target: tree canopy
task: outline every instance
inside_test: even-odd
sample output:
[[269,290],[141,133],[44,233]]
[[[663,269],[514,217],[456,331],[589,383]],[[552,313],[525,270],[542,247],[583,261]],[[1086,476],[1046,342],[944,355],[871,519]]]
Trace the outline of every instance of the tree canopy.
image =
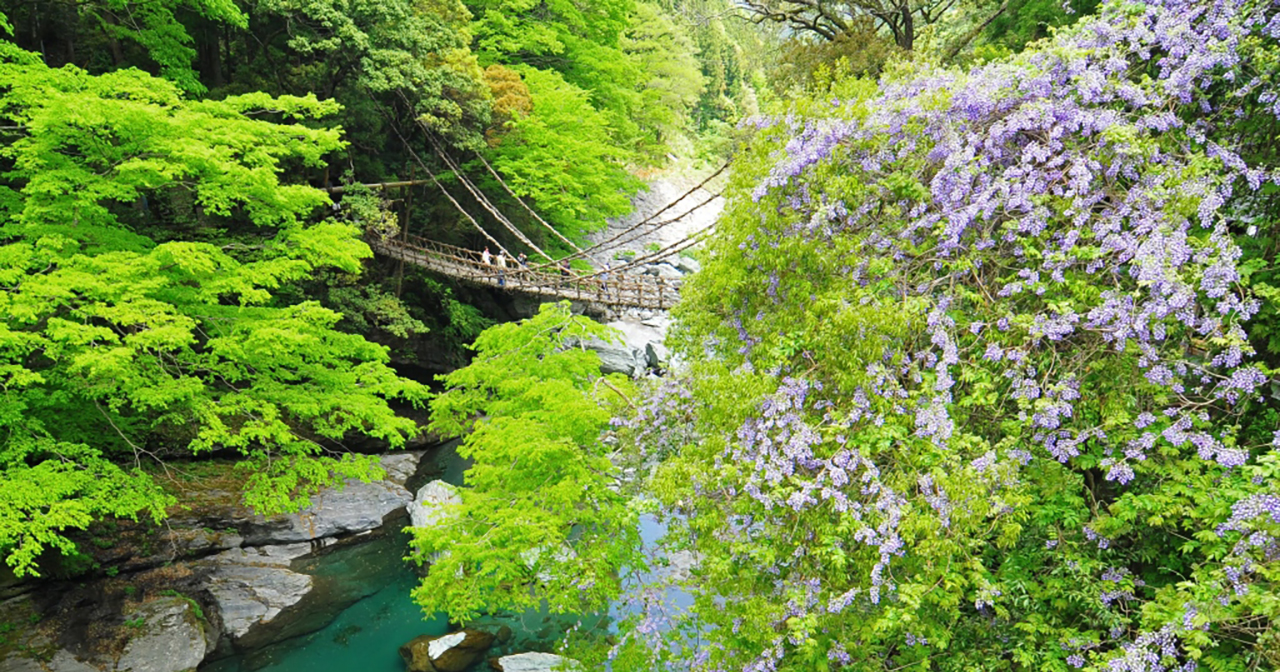
[[[288,167],[313,164],[342,145],[337,131],[304,123],[336,112],[337,106],[308,97],[233,96],[217,101],[188,101],[177,85],[131,70],[94,76],[72,66],[53,70],[28,53],[6,46],[0,68],[6,86],[0,101],[8,142],[0,152],[7,169],[0,187],[4,209],[0,227],[0,371],[3,391],[0,549],[19,572],[29,571],[45,546],[71,550],[64,533],[103,515],[160,517],[169,503],[140,466],[146,456],[231,449],[241,453],[251,474],[246,500],[263,512],[299,509],[315,489],[349,476],[368,478],[378,469],[368,458],[330,452],[331,443],[356,430],[399,445],[418,429],[388,405],[393,398],[421,403],[427,390],[393,374],[385,348],[333,329],[340,315],[311,301],[281,302],[278,290],[327,267],[356,273],[370,253],[352,224],[312,216],[329,199],[313,187],[283,183],[279,174]],[[168,217],[181,209],[191,214],[186,226],[173,226]]]

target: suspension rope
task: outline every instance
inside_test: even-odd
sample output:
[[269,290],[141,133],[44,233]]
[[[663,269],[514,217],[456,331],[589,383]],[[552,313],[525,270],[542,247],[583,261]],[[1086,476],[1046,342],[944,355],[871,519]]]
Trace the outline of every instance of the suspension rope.
[[401,132],[393,117],[389,114],[385,107],[381,105],[366,87],[366,92],[377,107],[411,156],[425,172],[431,180],[462,215],[479,231],[505,255],[514,258],[501,243],[484,229],[475,218],[471,216],[437,179],[434,174],[417,153]]
[[720,194],[712,194],[700,203],[681,215],[652,224],[650,230],[642,231],[632,227],[595,246],[588,248],[588,252],[594,250],[598,251],[602,248],[608,249],[624,245],[642,236],[658,230],[666,226],[677,222],[702,207],[707,205],[722,195]]
[[[663,208],[605,240],[594,244],[575,253],[562,258],[562,262],[584,257],[592,253],[627,243],[647,232],[634,233],[642,227],[649,224],[658,216],[667,211],[703,187],[726,170],[731,165],[727,162],[716,171]],[[718,198],[721,194],[714,194],[680,216],[651,225],[651,231],[676,222]]]
[[[586,275],[573,276],[575,280],[591,279],[609,273],[620,273],[630,269],[656,262],[683,252],[700,242],[699,237],[711,229],[715,225],[712,223],[659,250],[647,255],[640,257],[620,266],[605,269]],[[544,284],[536,285],[536,287],[550,287],[556,283]]]
[[[420,118],[415,117],[416,122],[430,141],[436,154],[442,159],[477,202],[522,242],[549,262],[528,266],[535,271],[552,266],[559,266],[597,251],[624,244],[646,233],[639,228],[648,225],[653,231],[676,222],[720,197],[717,192],[682,214],[667,220],[653,223],[654,219],[671,209],[723,173],[730,166],[729,161],[664,207],[609,238],[586,248],[580,248],[540,217],[520,197],[516,195],[484,158],[476,153],[485,166],[507,192],[514,198],[540,223],[577,251],[557,261],[535,244],[507,219],[467,177],[435,138],[433,131]],[[369,95],[412,157],[453,205],[466,219],[504,254],[511,258],[516,258],[472,216],[461,205],[439,181],[401,132],[394,119],[380,103],[366,90]],[[672,256],[687,249],[699,241],[693,239],[713,227],[715,222],[651,254],[642,256],[620,266],[606,269],[579,278],[593,278],[609,272],[620,272]],[[400,98],[412,108],[404,93],[400,92]]]
[[457,178],[483,208],[489,212],[492,216],[526,246],[549,261],[554,263],[554,259],[529,239],[503,215],[492,204],[487,198],[466,176],[458,165],[449,156],[428,128],[419,119],[419,122],[431,143],[436,153],[454,173]]
[[558,238],[578,252],[584,251],[571,240],[562,234],[550,224],[544,220],[520,197],[513,191],[484,157],[478,152],[474,152],[475,156],[480,160],[488,171],[498,182],[509,195],[513,198],[538,222]]

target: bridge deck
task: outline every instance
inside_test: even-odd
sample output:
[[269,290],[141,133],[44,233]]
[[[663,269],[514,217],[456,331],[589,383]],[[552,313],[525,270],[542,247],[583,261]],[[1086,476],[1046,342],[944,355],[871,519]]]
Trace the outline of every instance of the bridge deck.
[[607,279],[603,276],[581,277],[520,267],[510,260],[505,270],[494,264],[484,264],[480,253],[415,236],[409,236],[405,239],[369,239],[369,244],[376,252],[469,282],[540,296],[605,304],[611,306],[653,309],[668,309],[678,301],[678,285],[660,277],[612,274]]

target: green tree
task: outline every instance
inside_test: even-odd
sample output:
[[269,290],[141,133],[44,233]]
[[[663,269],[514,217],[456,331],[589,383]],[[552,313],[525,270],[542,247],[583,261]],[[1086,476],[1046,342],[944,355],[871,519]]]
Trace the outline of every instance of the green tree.
[[248,26],[248,16],[231,0],[159,0],[143,2],[124,0],[92,0],[88,2],[23,3],[14,5],[11,17],[17,28],[16,40],[27,49],[38,49],[53,63],[92,61],[98,71],[136,65],[150,70],[175,83],[187,93],[200,94],[207,90],[196,67],[198,51],[189,26],[197,22],[243,29]]
[[[273,58],[264,53],[260,66],[264,69],[255,87],[279,93],[298,94],[314,92],[323,98],[335,98],[363,118],[354,141],[371,146],[380,146],[391,138],[365,136],[365,132],[387,135],[382,114],[369,98],[378,97],[382,106],[410,107],[404,111],[423,119],[432,130],[457,145],[478,148],[482,132],[489,119],[491,104],[481,71],[469,47],[472,36],[468,30],[470,15],[459,0],[357,0],[351,3],[328,0],[262,0],[255,7],[255,17],[276,29],[277,39],[263,48],[281,52]],[[276,59],[289,63],[281,73]],[[273,80],[288,84],[282,91]]]
[[518,68],[531,94],[533,108],[531,114],[510,121],[508,133],[491,153],[494,164],[518,195],[531,198],[548,219],[567,235],[574,236],[603,227],[606,218],[624,214],[631,209],[630,197],[642,184],[624,169],[624,162],[632,155],[615,145],[610,130],[609,117],[594,108],[590,101],[590,93],[567,82],[557,73],[523,66]]
[[[312,217],[329,199],[315,188],[281,183],[279,175],[288,167],[313,165],[343,145],[336,130],[311,126],[338,106],[306,97],[233,96],[219,101],[186,101],[177,86],[131,69],[95,77],[74,67],[49,69],[35,56],[7,45],[0,49],[1,111],[8,137],[0,156],[8,168],[0,184],[0,485],[0,547],[18,573],[31,572],[43,548],[71,549],[63,531],[83,527],[100,515],[161,517],[169,502],[140,467],[145,458],[222,449],[239,450],[249,475],[245,501],[263,513],[299,509],[316,489],[348,477],[371,478],[379,469],[370,458],[333,453],[328,447],[352,431],[400,444],[418,429],[387,405],[394,397],[420,404],[427,390],[392,373],[385,348],[333,329],[341,316],[310,301],[284,302],[276,291],[326,268],[354,274],[370,253],[352,225]],[[176,201],[190,203],[197,221],[183,225],[169,216]]]
[[[642,127],[669,134],[682,128],[689,119],[688,113],[703,93],[704,84],[696,47],[684,28],[659,7],[648,3],[639,3],[630,25],[621,38],[621,49],[632,58],[644,74],[640,84],[642,97],[640,112],[649,118],[641,117],[639,121]],[[660,148],[663,144],[658,137],[649,143]]]
[[430,527],[413,528],[415,556],[419,563],[430,563],[429,573],[412,595],[427,613],[443,613],[463,623],[486,611],[535,608],[545,599],[551,611],[580,613],[604,607],[619,594],[622,573],[640,566],[637,515],[630,507],[608,447],[600,440],[612,416],[626,403],[629,385],[622,376],[601,377],[599,356],[582,346],[587,339],[614,339],[612,331],[583,317],[570,315],[568,303],[544,304],[536,316],[516,324],[502,324],[486,330],[474,343],[475,358],[471,364],[441,378],[448,388],[431,402],[431,429],[445,436],[465,436],[459,454],[474,461],[461,492],[462,505],[448,506]]

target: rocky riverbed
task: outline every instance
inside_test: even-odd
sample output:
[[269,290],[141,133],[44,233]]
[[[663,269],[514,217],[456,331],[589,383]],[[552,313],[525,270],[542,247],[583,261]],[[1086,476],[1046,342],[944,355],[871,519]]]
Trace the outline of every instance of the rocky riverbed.
[[[550,670],[553,657],[517,655],[548,648],[568,628],[549,613],[499,614],[471,627],[478,636],[459,638],[444,619],[426,621],[408,594],[418,579],[404,559],[408,551],[405,526],[432,523],[432,509],[448,501],[466,466],[450,443],[423,450],[381,456],[386,478],[369,483],[351,481],[342,489],[321,492],[312,506],[296,515],[256,516],[236,504],[223,475],[207,468],[207,483],[195,483],[188,511],[175,512],[166,526],[149,529],[117,522],[108,545],[102,533],[90,538],[100,566],[74,580],[10,582],[0,603],[0,672],[179,672],[198,668],[212,672],[247,672],[253,670],[331,670],[457,672],[473,669]],[[396,648],[409,641],[418,643],[417,666],[401,664]]]
[[[633,198],[634,211],[626,217],[609,221],[608,227],[589,236],[589,243],[594,244],[612,239],[650,217],[654,223],[671,222],[658,228],[643,226],[636,230],[637,236],[624,235],[618,242],[590,255],[594,268],[618,267],[635,258],[641,258],[652,251],[664,249],[694,233],[706,229],[718,218],[724,207],[724,200],[707,188],[694,188],[701,180],[691,176],[665,178],[651,182],[648,189]],[[600,353],[603,371],[637,377],[651,371],[660,373],[672,365],[664,342],[670,319],[665,311],[630,308],[623,310],[605,310],[600,320],[621,333],[622,343],[592,343],[588,346]],[[634,268],[626,273],[655,275],[679,284],[701,268],[694,254],[685,253]]]
[[83,546],[92,550],[91,566],[74,579],[6,583],[0,608],[0,672],[87,672],[94,670],[169,672],[192,669],[203,662],[258,648],[322,627],[339,611],[364,596],[348,587],[360,582],[322,578],[299,568],[299,560],[325,553],[329,547],[359,544],[408,523],[404,511],[413,497],[408,487],[423,463],[424,450],[381,456],[385,479],[368,483],[350,481],[344,488],[320,493],[309,508],[297,514],[264,517],[244,509],[234,494],[218,489],[227,478],[206,466],[207,488],[194,478],[186,509],[174,512],[162,528],[117,521],[96,526]]

